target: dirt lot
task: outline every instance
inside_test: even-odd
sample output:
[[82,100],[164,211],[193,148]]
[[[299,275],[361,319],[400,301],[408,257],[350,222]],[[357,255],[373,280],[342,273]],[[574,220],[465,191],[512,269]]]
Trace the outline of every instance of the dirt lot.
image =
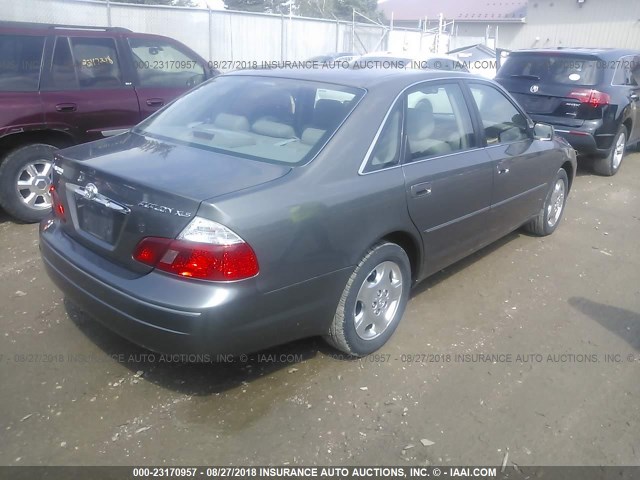
[[640,154],[632,154],[614,179],[579,173],[561,226],[553,236],[541,240],[518,232],[427,281],[416,289],[404,319],[392,340],[378,355],[355,361],[343,359],[317,339],[290,344],[233,364],[182,364],[150,353],[121,339],[64,303],[62,296],[45,275],[39,258],[36,225],[17,225],[5,216],[0,217],[0,324],[0,465],[260,464],[463,464],[500,465],[508,451],[508,465],[640,465],[640,251]]

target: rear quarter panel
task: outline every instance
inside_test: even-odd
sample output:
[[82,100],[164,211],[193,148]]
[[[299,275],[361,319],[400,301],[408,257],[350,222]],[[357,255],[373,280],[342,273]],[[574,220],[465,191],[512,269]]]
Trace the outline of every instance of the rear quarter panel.
[[398,231],[409,232],[421,247],[420,237],[408,214],[402,168],[394,168],[368,175],[358,175],[358,169],[388,108],[395,97],[395,93],[370,92],[363,100],[318,156],[308,165],[294,168],[291,173],[274,182],[206,202],[201,206],[200,215],[219,221],[233,229],[254,248],[261,266],[257,287],[264,292],[271,291],[345,268],[354,268],[370,246],[389,233]]

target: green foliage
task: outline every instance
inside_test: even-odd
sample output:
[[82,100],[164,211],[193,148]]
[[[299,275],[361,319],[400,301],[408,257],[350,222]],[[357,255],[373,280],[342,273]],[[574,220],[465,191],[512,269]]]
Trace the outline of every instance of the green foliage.
[[289,8],[287,0],[224,0],[225,8],[232,10],[268,13],[280,13],[289,14]]
[[[126,3],[146,5],[156,5],[179,6],[196,6],[193,0],[110,0],[111,3]],[[107,0],[101,0],[106,1]]]
[[381,14],[377,9],[377,0],[261,0],[223,0],[227,9],[244,11],[278,13],[289,14],[290,3],[292,11],[295,15],[313,17],[328,18],[332,19],[337,18],[344,20],[352,20],[353,9],[362,14],[375,20],[381,18]]

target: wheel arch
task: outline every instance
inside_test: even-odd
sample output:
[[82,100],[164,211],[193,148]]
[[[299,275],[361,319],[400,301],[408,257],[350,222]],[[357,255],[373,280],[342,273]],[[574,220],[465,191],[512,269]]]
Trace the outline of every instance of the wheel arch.
[[408,256],[411,268],[412,281],[416,281],[420,276],[423,254],[421,243],[413,234],[403,230],[396,230],[381,237],[379,241],[387,241],[396,244],[402,248]]
[[561,167],[561,169],[565,170],[567,174],[568,180],[568,191],[572,190],[571,189],[575,174],[576,174],[573,164],[569,161],[566,161]]
[[631,135],[633,125],[633,121],[631,117],[629,117],[621,123],[626,128],[627,132],[627,141],[628,141]]
[[69,133],[57,130],[35,130],[25,132],[9,134],[0,138],[0,162],[2,162],[5,156],[10,152],[16,149],[29,144],[40,143],[48,144],[60,148],[68,147],[77,143],[73,137]]

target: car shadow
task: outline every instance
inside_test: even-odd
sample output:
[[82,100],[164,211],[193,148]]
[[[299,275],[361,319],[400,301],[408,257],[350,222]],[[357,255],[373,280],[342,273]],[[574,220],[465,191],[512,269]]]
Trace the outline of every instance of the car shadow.
[[640,314],[629,310],[593,301],[583,297],[572,297],[567,301],[572,307],[594,320],[605,328],[623,339],[636,350],[640,350]]
[[6,223],[19,223],[11,217],[1,208],[0,209],[0,225],[2,225]]
[[[335,350],[318,337],[304,339],[245,356],[228,357],[213,355],[203,361],[181,361],[170,356],[161,356],[131,342],[113,332],[80,309],[71,301],[65,298],[64,306],[68,316],[78,329],[109,357],[114,361],[120,363],[133,372],[143,371],[145,380],[164,388],[195,396],[206,396],[233,389],[283,369],[291,369],[295,365],[314,358],[319,354],[346,362],[359,360]],[[521,231],[516,231],[449,267],[431,276],[412,290],[412,298],[461,271],[478,260],[501,248],[521,235]]]
[[158,354],[132,343],[113,332],[76,306],[73,302],[65,298],[64,306],[68,316],[78,329],[113,361],[121,364],[133,372],[143,371],[145,380],[164,388],[193,396],[206,396],[230,390],[283,369],[290,369],[295,365],[316,357],[320,352],[335,358],[351,360],[351,357],[340,355],[319,338],[310,338],[297,341],[249,355],[236,356],[216,355],[194,357]]
[[531,236],[521,229],[518,229],[483,248],[464,258],[440,271],[435,273],[413,288],[411,294],[411,298],[421,294],[441,282],[462,271],[477,261],[491,254],[495,251],[500,249],[514,240],[523,236]]
[[590,157],[579,157],[578,162],[578,167],[576,173],[576,177],[597,176],[593,170],[593,163],[594,159]]

